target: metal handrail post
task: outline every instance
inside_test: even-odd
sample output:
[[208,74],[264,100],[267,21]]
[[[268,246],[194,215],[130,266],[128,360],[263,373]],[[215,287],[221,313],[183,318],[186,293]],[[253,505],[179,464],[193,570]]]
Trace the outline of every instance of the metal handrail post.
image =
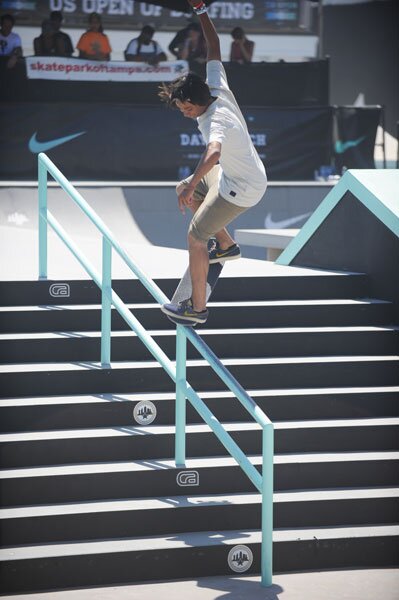
[[262,438],[262,533],[261,556],[261,586],[267,587],[272,585],[273,563],[273,488],[274,484],[273,479],[273,464],[274,442],[274,429],[272,424],[263,427]]
[[38,164],[38,185],[39,205],[38,224],[39,246],[39,279],[47,279],[47,202],[47,168],[39,159]]
[[111,359],[111,317],[112,279],[111,272],[112,250],[112,246],[106,236],[103,236],[102,253],[102,286],[101,284],[102,298],[101,325],[101,363],[103,367],[109,366]]
[[185,391],[186,385],[186,368],[187,346],[186,336],[182,325],[177,325],[176,330],[176,394],[175,417],[175,460],[176,466],[185,466],[186,452],[186,441],[185,437],[186,421],[186,395]]

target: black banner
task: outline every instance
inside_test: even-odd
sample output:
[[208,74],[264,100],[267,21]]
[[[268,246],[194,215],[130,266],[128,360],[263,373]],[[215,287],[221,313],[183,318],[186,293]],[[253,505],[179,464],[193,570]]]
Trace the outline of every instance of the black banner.
[[[41,151],[48,155],[68,178],[73,180],[146,181],[179,180],[193,171],[204,148],[203,142],[195,122],[183,117],[180,113],[161,106],[137,107],[124,104],[55,104],[21,103],[0,105],[0,179],[5,180],[35,180],[37,176],[37,153]],[[332,109],[328,107],[274,109],[246,107],[243,111],[254,143],[266,167],[269,179],[280,180],[312,180],[316,169],[321,165],[329,164],[331,159],[331,141]]]
[[[329,106],[329,60],[325,59],[306,62],[253,63],[249,65],[239,65],[228,62],[224,63],[229,84],[240,106],[284,107],[301,106]],[[61,81],[31,80],[26,77],[25,61],[20,61],[14,69],[7,69],[7,60],[0,56],[0,102],[68,102],[108,102],[112,103],[123,102],[130,104],[156,104],[159,82],[145,82],[71,81]],[[205,76],[205,65],[200,65],[199,75]],[[113,65],[112,60],[109,65]]]
[[[151,23],[158,31],[177,30],[187,25],[187,18],[192,18],[192,12],[187,8],[186,12],[172,10],[152,3],[140,2],[136,0],[0,0],[0,13],[11,13],[16,17],[18,25],[40,26],[43,19],[48,18],[49,12],[55,10],[62,11],[64,16],[64,27],[86,27],[89,13],[96,12],[101,14],[105,29],[138,29],[144,24]],[[234,26],[241,26],[248,32],[271,33],[289,33],[302,34],[311,33],[313,13],[310,8],[311,3],[307,0],[293,0],[231,1],[212,1],[209,7],[209,13],[219,32],[231,31]],[[181,5],[188,6],[186,2]]]
[[337,172],[340,173],[344,167],[349,168],[375,168],[374,151],[377,129],[381,120],[382,106],[368,107],[342,106],[336,108],[335,116],[336,120],[334,149],[335,153],[335,164]]

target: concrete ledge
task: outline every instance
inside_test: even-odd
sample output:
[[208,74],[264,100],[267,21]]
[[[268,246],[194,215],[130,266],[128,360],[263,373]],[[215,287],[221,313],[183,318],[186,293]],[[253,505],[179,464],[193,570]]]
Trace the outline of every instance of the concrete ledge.
[[300,229],[239,229],[235,230],[235,241],[240,244],[267,248],[266,249],[266,259],[269,261],[275,261],[281,253],[282,250],[286,248],[293,238],[297,235]]

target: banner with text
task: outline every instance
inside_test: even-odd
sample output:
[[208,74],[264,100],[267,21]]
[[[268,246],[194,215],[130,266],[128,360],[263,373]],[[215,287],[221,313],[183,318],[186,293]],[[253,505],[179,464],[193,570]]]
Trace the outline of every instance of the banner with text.
[[[101,14],[105,29],[135,30],[141,28],[142,24],[151,23],[157,30],[170,31],[177,30],[187,24],[187,19],[193,16],[191,11],[182,12],[154,4],[132,0],[0,0],[0,13],[9,12],[15,15],[18,25],[40,26],[43,19],[48,18],[49,12],[55,10],[63,11],[64,18],[64,27],[86,27],[89,13],[96,12]],[[242,26],[247,32],[272,33],[310,33],[314,26],[314,13],[308,0],[297,0],[229,1],[213,1],[209,7],[209,13],[219,31],[231,31],[234,26]]]
[[[134,106],[127,104],[83,103],[0,103],[0,180],[37,179],[37,154],[45,151],[70,180],[176,181],[185,178],[194,170],[205,147],[195,121],[183,117],[179,111],[169,110],[162,106]],[[312,180],[316,169],[331,162],[332,109],[328,107],[316,108],[288,108],[284,109],[243,107],[243,111],[251,137],[266,168],[270,180]]]
[[152,66],[146,63],[135,62],[103,61],[95,61],[57,57],[27,57],[26,62],[27,78],[34,79],[67,80],[74,81],[121,81],[126,82],[171,81],[188,71],[188,63],[181,60],[177,61],[161,62],[156,66]]

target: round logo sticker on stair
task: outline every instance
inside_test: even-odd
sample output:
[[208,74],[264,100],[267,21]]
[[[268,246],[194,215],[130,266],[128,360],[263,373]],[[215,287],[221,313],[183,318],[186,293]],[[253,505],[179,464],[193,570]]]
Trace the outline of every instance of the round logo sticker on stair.
[[140,425],[150,425],[155,419],[157,415],[157,411],[155,405],[150,401],[140,401],[135,405],[133,413],[134,418],[136,422]]
[[231,569],[232,570],[237,573],[243,573],[247,571],[251,566],[253,562],[253,554],[251,550],[248,546],[244,545],[237,545],[232,548],[229,552],[228,557],[228,564]]

